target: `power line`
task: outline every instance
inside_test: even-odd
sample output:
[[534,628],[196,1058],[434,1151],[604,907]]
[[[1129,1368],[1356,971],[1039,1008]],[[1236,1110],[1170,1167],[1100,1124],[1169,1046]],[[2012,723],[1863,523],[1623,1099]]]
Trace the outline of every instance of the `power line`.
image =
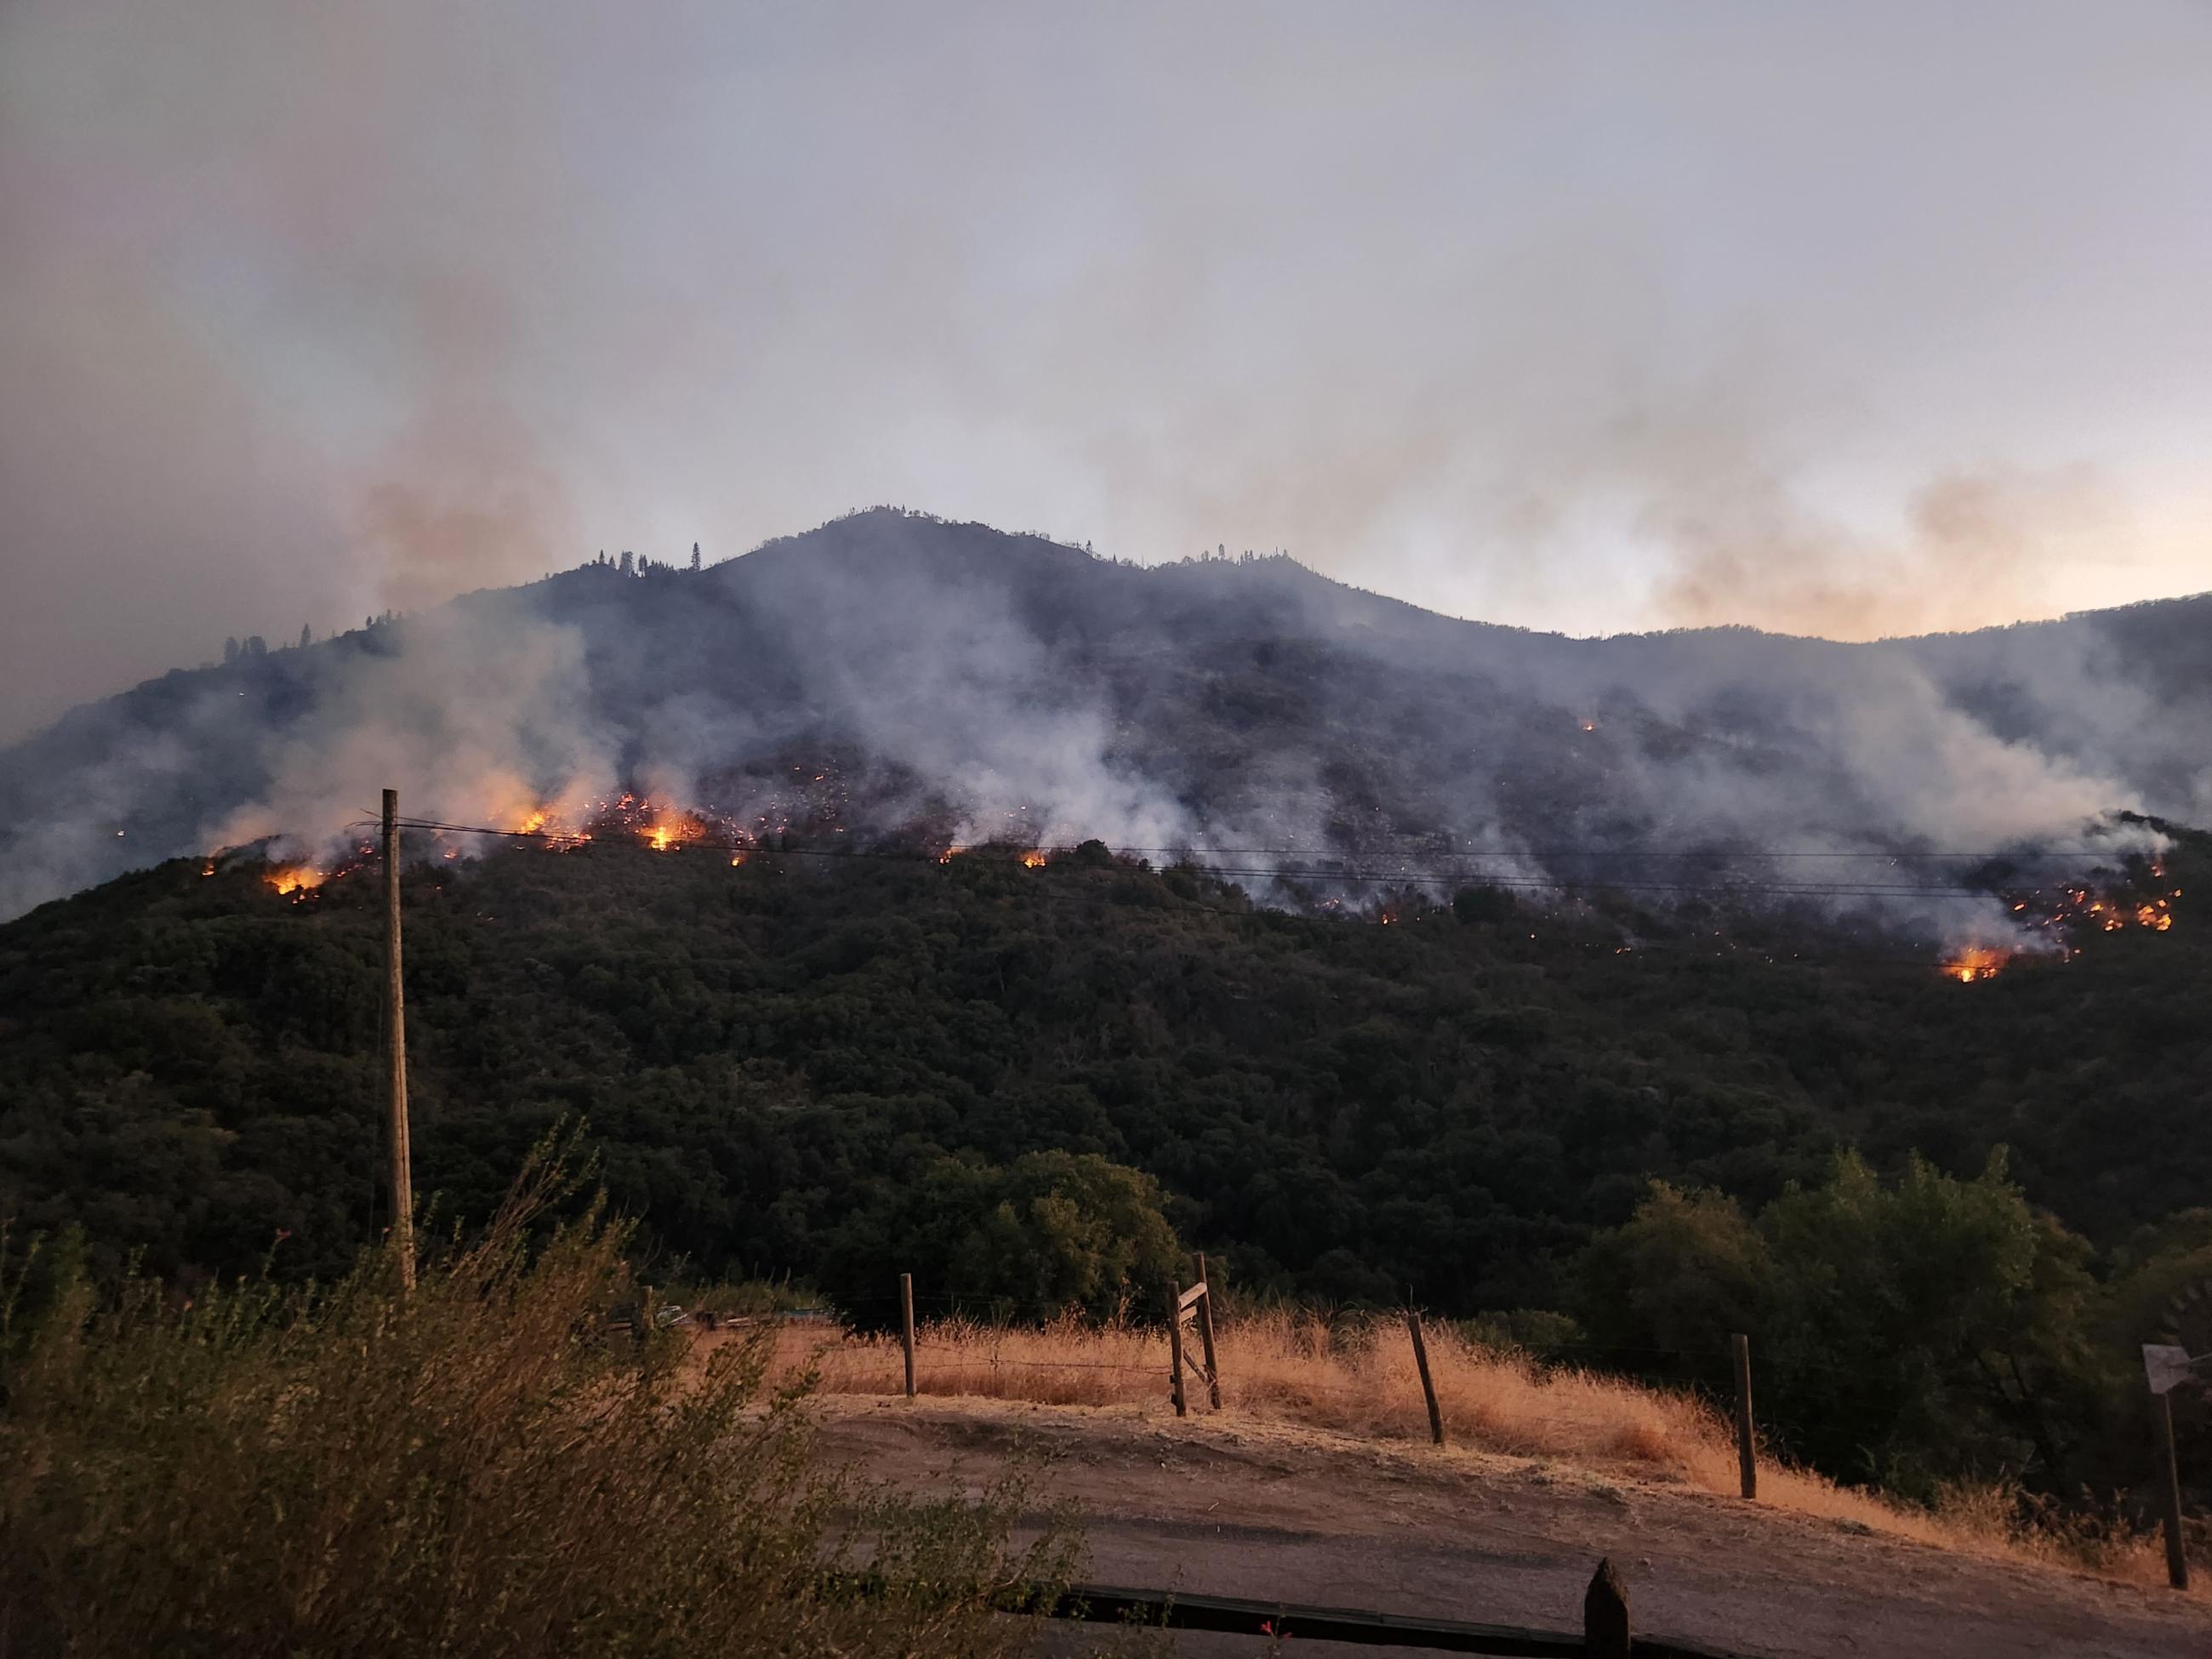
[[[1581,844],[1534,845],[1517,852],[1456,852],[1448,848],[1423,848],[1415,838],[1404,842],[1408,850],[1437,852],[1444,856],[1492,860],[1509,860],[1538,856],[1582,856],[1613,859],[1719,859],[1739,858],[1882,860],[1944,860],[1997,861],[2124,855],[2131,849],[2092,848],[2018,849],[1999,852],[1729,848],[1710,847],[1693,848],[1615,848]],[[1202,852],[1225,855],[1334,857],[1346,855],[1309,848],[1224,848],[1193,845],[1169,848],[1125,847],[1114,849],[1125,854],[1173,855]],[[1391,852],[1389,848],[1370,851]]]
[[[1736,878],[1696,881],[1487,873],[1468,866],[1511,857],[1507,854],[1442,855],[1452,869],[1375,871],[1370,868],[1211,864],[1194,866],[1210,875],[1270,879],[1286,884],[1419,886],[1457,878],[1508,890],[1753,896],[1765,897],[1869,898],[1912,897],[1990,902],[1996,896],[1950,883],[1886,883],[1869,877],[1827,883],[1802,878],[1763,882]],[[662,851],[694,848],[759,856],[854,860],[914,864],[941,864],[951,855],[832,847],[772,847],[753,841],[703,836],[671,842]],[[402,827],[440,834],[473,835],[570,848],[637,845],[649,833],[629,830],[608,837],[558,831],[514,830],[410,818]],[[2008,854],[1948,853],[1910,856],[1989,860],[2002,858],[2045,860],[2087,855],[2087,849],[2040,849]],[[1124,855],[1189,856],[1199,854],[1267,853],[1269,849],[1123,848],[1113,850]],[[1893,854],[1840,854],[1795,851],[1663,855],[1676,857],[1899,857]],[[1577,848],[1579,856],[1612,860],[1622,856],[1604,849]]]
[[[1612,860],[1807,859],[1905,861],[1934,860],[1998,862],[2100,857],[2156,856],[2140,848],[2100,847],[2012,848],[1995,850],[1781,848],[1715,847],[1615,848],[1581,843],[1539,843],[1517,850],[1481,851],[1437,847],[1429,837],[1400,836],[1395,846],[1348,851],[1291,846],[1216,846],[1191,843],[1170,847],[1120,846],[1111,849],[1120,854],[1173,857],[1200,854],[1222,857],[1352,858],[1426,852],[1462,860],[1512,860],[1534,857],[1586,857]],[[568,842],[598,839],[586,833],[467,825],[423,818],[404,820],[410,828]],[[699,840],[688,845],[726,845],[750,849],[758,843]],[[844,856],[865,855],[837,849],[811,849]],[[352,827],[372,827],[367,819]],[[905,857],[910,854],[886,854],[876,856]]]
[[[1724,949],[1698,939],[1649,940],[1604,949],[1602,941],[1578,940],[1584,965],[1595,968],[1667,958],[1714,964],[1753,963],[1767,967],[1837,968],[1895,967],[1923,971],[1943,965],[1938,945],[1920,955],[1853,951],[1806,956],[1769,944],[1730,939]],[[422,819],[405,821],[401,827],[534,842],[580,852],[605,848],[641,853],[653,850],[633,831],[601,837],[454,824]],[[1844,886],[1771,888],[1747,884],[1732,887],[1648,884],[1637,890],[1724,893],[1737,896],[1798,896],[1826,897],[1886,896],[1902,892],[1917,896],[1984,898],[1994,896],[1946,887],[1864,890]],[[774,848],[754,842],[696,841],[671,844],[670,851],[686,847],[752,854],[764,860],[790,856],[871,860],[926,867],[947,863],[944,855],[881,852],[854,848]],[[1182,905],[1231,919],[1329,924],[1330,916],[1272,910],[1260,905],[1241,910],[1180,896]],[[1109,902],[1097,894],[1040,884],[1027,888],[1027,899],[1046,902],[1088,903],[1103,911]],[[1521,884],[1535,891],[1616,891],[1619,883],[1532,880]],[[2015,951],[2023,960],[2064,962],[2072,952],[2027,943]]]

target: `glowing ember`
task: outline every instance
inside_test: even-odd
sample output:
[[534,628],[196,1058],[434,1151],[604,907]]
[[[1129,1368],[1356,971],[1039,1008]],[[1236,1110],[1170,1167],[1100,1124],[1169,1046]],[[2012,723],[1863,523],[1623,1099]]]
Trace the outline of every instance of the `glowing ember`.
[[639,826],[638,833],[653,850],[663,852],[678,849],[686,844],[702,840],[705,834],[705,825],[693,815],[668,811],[659,813],[650,823]]
[[1942,972],[1965,984],[1991,978],[2000,972],[2009,958],[2010,951],[1985,946],[1969,946],[1942,963]]
[[537,808],[522,814],[514,821],[514,834],[538,837],[547,848],[564,851],[592,841],[592,836],[586,831],[569,828],[568,822],[552,808]]
[[2139,907],[2136,913],[2135,919],[2138,925],[2161,932],[2169,930],[2172,924],[2172,916],[2163,908],[2166,901],[2160,900],[2154,904],[2148,904]]

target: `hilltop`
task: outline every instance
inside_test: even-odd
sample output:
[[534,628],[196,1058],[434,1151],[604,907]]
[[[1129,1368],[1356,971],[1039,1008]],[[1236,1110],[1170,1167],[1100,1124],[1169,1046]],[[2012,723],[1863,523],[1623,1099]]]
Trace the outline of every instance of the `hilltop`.
[[[1866,886],[1873,854],[2073,848],[2118,811],[2204,822],[2212,809],[2212,595],[1968,635],[1850,646],[1727,629],[1584,641],[1448,618],[1331,581],[1283,556],[1203,559],[1140,568],[1036,538],[879,510],[854,515],[702,570],[599,562],[309,645],[172,674],[71,714],[0,758],[0,912],[14,911],[136,866],[273,834],[324,846],[388,782],[425,816],[514,825],[536,808],[637,792],[751,830],[866,837],[925,830],[946,840],[1104,841],[1118,848],[1221,848],[1216,866],[1250,862],[1251,849],[1383,858],[1405,876],[1543,879]],[[1816,904],[1924,939],[2002,933],[1998,912],[1843,891]],[[1820,865],[1771,860],[1811,849],[1838,855]]]

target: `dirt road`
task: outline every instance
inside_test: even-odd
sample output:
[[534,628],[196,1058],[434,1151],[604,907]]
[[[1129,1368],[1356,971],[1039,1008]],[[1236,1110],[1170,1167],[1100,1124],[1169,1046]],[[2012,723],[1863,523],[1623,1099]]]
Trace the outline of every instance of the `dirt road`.
[[[1583,1589],[1599,1557],[1609,1557],[1627,1578],[1638,1631],[1759,1656],[2131,1656],[2212,1659],[2212,1603],[2193,1597],[1953,1553],[1665,1484],[1475,1452],[1358,1440],[1313,1430],[1216,1417],[1176,1422],[1124,1409],[1036,1407],[999,1401],[821,1399],[825,1449],[874,1478],[914,1490],[975,1489],[1024,1454],[1042,1460],[1036,1485],[1083,1516],[1094,1582],[1559,1628],[1577,1629]],[[1184,1638],[1184,1653],[1224,1650],[1218,1641]]]

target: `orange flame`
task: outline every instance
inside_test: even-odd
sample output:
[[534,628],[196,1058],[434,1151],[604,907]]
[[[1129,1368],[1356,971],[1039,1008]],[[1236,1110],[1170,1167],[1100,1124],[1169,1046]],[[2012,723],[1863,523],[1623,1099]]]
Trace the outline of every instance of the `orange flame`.
[[1968,946],[1942,963],[1942,970],[1948,976],[1966,984],[1991,978],[2002,970],[2010,957],[2011,951],[1987,946]]
[[312,866],[304,865],[274,867],[263,878],[280,894],[298,895],[319,888],[326,878],[326,872]]
[[653,850],[662,852],[677,849],[686,844],[702,840],[705,834],[705,826],[695,816],[671,810],[659,812],[650,823],[640,827],[638,833]]
[[567,820],[553,808],[539,807],[521,814],[515,823],[515,834],[540,837],[546,847],[564,851],[592,840],[589,832],[568,828]]
[[1047,854],[1041,849],[1030,849],[1022,854],[1021,861],[1025,867],[1035,869],[1045,866],[1048,861]]

